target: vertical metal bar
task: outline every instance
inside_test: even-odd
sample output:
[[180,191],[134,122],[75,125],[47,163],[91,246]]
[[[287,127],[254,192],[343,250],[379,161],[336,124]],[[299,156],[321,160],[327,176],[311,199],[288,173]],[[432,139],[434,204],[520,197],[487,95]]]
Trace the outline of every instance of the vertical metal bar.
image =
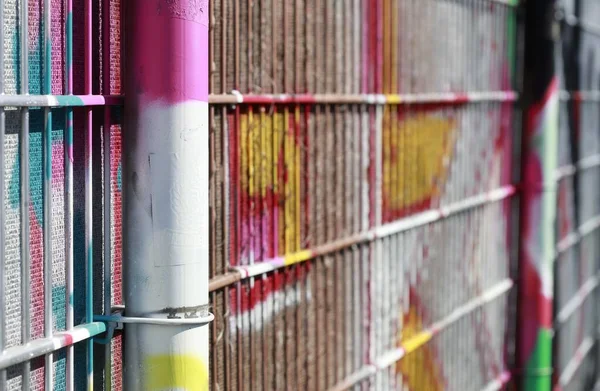
[[[1,175],[0,188],[0,278],[0,313],[6,314],[6,298],[5,294],[6,288],[5,281],[6,277],[5,272],[6,268],[5,251],[6,214],[5,205],[5,185],[4,181],[5,165],[5,156],[4,152],[5,144],[5,112],[4,107],[0,107],[0,171]],[[0,353],[1,355],[6,345],[6,339],[5,318],[0,321]],[[4,94],[4,50],[0,50],[0,94]],[[0,0],[0,30],[0,42],[4,42],[4,0]],[[0,389],[5,390],[6,388],[7,374],[6,370],[0,370]]]
[[[43,268],[44,278],[44,334],[46,338],[51,337],[53,333],[52,294],[52,186],[52,114],[50,108],[44,108],[43,160],[43,171],[44,175],[43,186],[43,198],[44,202],[43,211],[43,248],[44,264]],[[51,58],[52,54],[51,25],[51,17],[50,0],[44,0],[44,13],[43,17],[44,33],[44,83],[43,90],[45,94],[51,94],[52,72]],[[53,353],[45,355],[45,389],[49,390],[53,389]]]
[[[385,292],[382,286],[384,257],[384,241],[379,239],[373,243],[373,254],[368,264],[369,272],[369,281],[370,287],[367,294],[371,311],[371,320],[374,324],[370,333],[372,352],[376,355],[371,357],[370,362],[381,353],[383,344],[379,340],[382,334],[379,325],[374,326],[382,320],[381,303],[385,302],[385,298],[376,296],[377,292]],[[373,173],[371,186],[374,186],[372,203],[373,212],[371,224],[374,228],[382,225],[382,192],[382,158],[383,146],[382,131],[384,107],[379,105],[374,108],[374,124],[371,130],[373,139],[372,154]],[[384,0],[374,0],[374,36],[373,47],[375,55],[374,62],[374,91],[379,94],[383,93],[384,67],[384,37]],[[383,383],[383,376],[377,375],[373,384],[379,389],[387,384]]]
[[[71,330],[74,326],[73,287],[73,175],[73,109],[66,107],[66,122],[64,137],[64,170],[65,182],[64,186],[65,218],[65,268],[66,290],[66,330]],[[65,26],[65,93],[70,96],[73,92],[73,75],[72,71],[73,63],[73,39],[72,23],[73,11],[72,0],[65,0],[66,15]],[[69,345],[66,349],[66,391],[74,391],[74,347]]]
[[[580,215],[582,203],[582,194],[580,194],[580,185],[583,181],[582,173],[576,164],[581,158],[579,129],[580,125],[579,111],[581,103],[578,99],[571,99],[567,103],[567,120],[562,123],[567,123],[569,131],[568,136],[571,158],[571,163],[575,166],[575,171],[572,176],[570,189],[572,193],[574,211],[571,223],[573,227],[579,227],[584,217]],[[564,85],[558,87],[567,91],[580,91],[580,51],[582,34],[580,24],[575,24],[562,26],[564,30],[564,39],[569,39],[569,45],[559,45],[563,52],[557,51],[557,62],[563,62]],[[559,328],[555,329],[552,357],[556,358],[554,367],[560,371],[562,370],[560,351],[568,351],[568,347],[563,345],[563,334],[572,332],[567,328]],[[579,260],[579,284],[583,284],[582,269],[585,256],[582,252],[581,242],[577,242],[570,250],[574,260]],[[566,16],[575,16],[579,22],[581,15],[582,0],[573,0],[573,9],[568,11],[570,15]],[[560,257],[554,268],[555,275],[554,279],[555,285],[554,291],[558,293],[562,291],[560,286],[561,280],[559,272]],[[560,310],[560,296],[554,304],[555,313]],[[559,231],[556,236],[557,241],[561,239]],[[577,343],[581,342],[582,334],[577,339]],[[558,188],[560,180],[556,180],[556,187]],[[557,202],[556,206],[558,211],[559,204]],[[556,376],[560,378],[561,372]],[[579,316],[584,316],[582,311]]]
[[[236,196],[230,192],[230,181],[236,178],[231,178],[229,166],[231,158],[231,164],[236,165],[235,156],[229,156],[231,138],[230,127],[225,121],[227,113],[223,108],[222,115],[223,126],[221,127],[222,155],[222,180],[221,184],[222,204],[221,216],[222,222],[221,229],[223,233],[223,242],[228,244],[233,243],[231,239],[236,237],[237,233],[231,233],[228,228],[234,226],[230,217],[230,213],[234,213]],[[232,330],[230,321],[231,311],[230,307],[232,299],[229,288],[225,288],[223,292],[224,330],[225,339],[224,344],[224,389],[233,388],[234,381],[232,367],[234,359],[232,348],[235,337]],[[247,91],[247,87],[241,85],[240,77],[243,73],[240,63],[240,24],[241,6],[239,0],[235,0],[233,9],[234,15],[234,88],[239,91]],[[231,267],[232,252],[228,248],[235,248],[235,245],[231,246],[225,245],[223,251],[224,267]],[[209,43],[210,58],[214,58],[215,54],[214,47],[214,33]],[[239,106],[236,106],[233,115],[235,124],[239,124]],[[211,73],[209,77],[209,91],[215,91]],[[250,4],[247,4],[248,19],[251,19]],[[246,71],[246,80],[250,80],[250,73]],[[250,53],[250,43],[247,48]]]
[[[85,241],[86,261],[85,265],[86,269],[85,308],[85,322],[90,324],[93,320],[93,220],[93,194],[92,171],[92,141],[93,137],[92,114],[92,108],[86,108],[85,133]],[[84,54],[84,92],[87,96],[92,94],[92,0],[86,0],[84,8],[85,19],[84,24],[85,31]],[[87,388],[89,391],[93,390],[93,339],[87,340]]]
[[[104,302],[103,309],[105,315],[110,315],[112,303],[112,294],[111,290],[112,282],[112,248],[112,237],[111,232],[112,220],[111,216],[112,208],[112,186],[111,175],[112,171],[110,107],[105,105],[104,110],[103,132],[104,174],[104,220],[103,244],[104,270]],[[110,81],[110,50],[111,46],[110,37],[110,0],[103,0],[102,5],[102,83],[103,93],[108,96],[111,92]],[[104,389],[110,391],[112,387],[112,361],[111,354],[112,344],[109,340],[105,346]]]
[[524,123],[522,177],[523,188],[521,213],[520,274],[519,298],[520,302],[518,360],[523,375],[521,386],[527,390],[547,390],[551,388],[553,272],[554,246],[555,240],[554,223],[556,200],[556,185],[554,178],[557,156],[558,110],[558,82],[555,73],[555,27],[554,14],[555,0],[535,0],[526,2],[525,72],[528,83],[524,92],[526,119]]
[[[20,229],[21,247],[21,312],[22,344],[26,344],[30,341],[31,329],[30,296],[30,222],[29,209],[30,203],[29,194],[30,190],[29,175],[29,109],[25,106],[21,111],[21,127],[19,143],[20,149],[19,161],[20,181],[20,213],[21,225]],[[19,24],[20,50],[20,93],[25,95],[29,94],[28,81],[28,50],[28,0],[22,0],[21,4]],[[23,364],[22,389],[30,389],[30,362],[28,361]]]
[[[197,318],[207,314],[209,261],[208,256],[208,182],[208,12],[204,9],[197,10],[179,3],[175,5],[158,2],[165,6],[149,7],[146,0],[129,0],[125,13],[125,25],[127,37],[125,77],[126,121],[127,131],[123,133],[123,253],[125,300],[127,304],[127,315],[167,319],[182,318]],[[156,389],[208,389],[209,328],[174,325],[158,327],[146,324],[127,325],[128,336],[125,340],[125,389],[129,391]]]

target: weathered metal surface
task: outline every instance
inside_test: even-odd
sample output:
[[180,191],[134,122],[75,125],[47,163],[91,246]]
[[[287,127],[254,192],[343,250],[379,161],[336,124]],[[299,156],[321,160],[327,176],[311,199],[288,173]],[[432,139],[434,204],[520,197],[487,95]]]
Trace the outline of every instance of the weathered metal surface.
[[[323,389],[498,390],[525,372],[515,361],[516,289],[518,223],[514,208],[523,188],[513,174],[521,169],[519,100],[530,98],[520,85],[518,3],[506,0],[256,0],[156,1],[156,14],[209,25],[209,68],[203,72],[208,79],[209,177],[210,262],[211,338],[209,368],[211,389]],[[121,86],[121,0],[27,0],[26,13],[18,0],[2,1],[3,38],[0,128],[3,132],[4,191],[2,280],[4,325],[0,330],[0,347],[22,355],[39,345],[55,356],[52,372],[42,360],[31,361],[31,372],[18,365],[0,371],[0,389],[20,390],[28,372],[32,390],[53,382],[56,390],[84,390],[91,374],[96,389],[123,389],[120,330],[107,348],[94,348],[94,365],[86,370],[85,347],[68,336],[86,315],[108,313],[111,306],[122,304],[121,165],[121,132],[123,93]],[[598,128],[597,6],[593,0],[564,0],[561,49],[557,51],[558,169],[543,176],[550,183],[556,181],[556,237],[545,236],[544,247],[555,259],[554,302],[548,326],[554,328],[553,357],[542,357],[553,369],[552,384],[568,390],[589,390],[596,379],[596,359],[597,232]],[[20,111],[29,112],[29,160],[19,158]],[[31,255],[29,298],[22,294],[21,247]],[[21,348],[22,318],[30,317],[32,346]],[[179,84],[176,72],[155,78]],[[19,197],[21,185],[29,186],[29,198]],[[32,310],[23,314],[21,301]],[[533,229],[548,229],[550,221]],[[521,354],[529,348],[520,340]]]
[[213,158],[212,183],[213,256],[211,285],[216,321],[213,325],[211,384],[214,389],[340,389],[362,384],[378,389],[500,389],[511,377],[504,355],[505,344],[512,338],[505,325],[511,281],[509,247],[513,152],[513,70],[516,4],[481,1],[359,1],[299,0],[294,2],[217,0],[211,2],[211,113]]

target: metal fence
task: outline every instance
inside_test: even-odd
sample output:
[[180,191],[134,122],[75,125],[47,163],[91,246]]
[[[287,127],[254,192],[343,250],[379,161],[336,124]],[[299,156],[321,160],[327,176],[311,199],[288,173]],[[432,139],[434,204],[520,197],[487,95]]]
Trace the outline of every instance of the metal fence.
[[[540,183],[526,156],[537,151],[528,129],[540,125],[545,146],[552,145],[551,122],[536,122],[536,115],[552,107],[538,104],[531,90],[553,91],[551,86],[531,87],[531,62],[520,47],[526,29],[552,1],[530,1],[526,7],[513,0],[213,0],[188,2],[209,14],[210,158],[210,296],[215,319],[211,325],[210,387],[214,390],[254,389],[497,390],[520,384],[522,389],[549,389],[550,383],[565,390],[592,390],[598,371],[597,316],[599,196],[598,175],[600,158],[598,46],[600,5],[593,0],[565,0],[558,5],[562,37],[556,51],[556,74],[560,91],[557,168],[544,159]],[[121,137],[123,95],[121,70],[128,53],[122,51],[121,0],[0,0],[0,37],[4,44],[0,57],[0,132],[3,210],[0,234],[0,390],[42,390],[123,389],[122,331],[106,336],[105,315],[122,308]],[[553,262],[539,249],[550,237]],[[558,191],[537,194],[552,182]],[[555,195],[550,210],[537,208]],[[524,50],[538,53],[529,37]]]
[[515,258],[510,252],[511,200],[516,191],[512,177],[516,93],[513,89],[517,4],[503,1],[340,1],[324,0],[272,1],[212,0],[211,5],[211,121],[213,165],[212,293],[216,320],[212,326],[212,389],[342,389],[370,385],[374,389],[455,390],[500,389],[510,378],[505,355],[509,340],[507,302],[513,283],[510,267]]
[[[104,347],[93,349],[92,337],[102,334],[106,329],[105,322],[94,322],[93,315],[109,311],[112,303],[120,304],[120,193],[119,184],[121,83],[120,76],[120,1],[5,0],[0,2],[0,41],[4,42],[0,55],[0,93],[0,144],[3,148],[0,170],[3,174],[0,202],[3,207],[0,235],[0,310],[2,317],[0,324],[0,390],[7,390],[80,390],[102,385],[104,375],[110,385],[110,371],[103,371],[104,363],[99,356],[105,351]],[[112,343],[117,370],[120,364],[120,338]],[[112,385],[119,389],[120,375],[117,371]]]
[[557,245],[555,266],[556,282],[555,292],[554,347],[556,382],[564,390],[598,389],[596,383],[598,367],[598,301],[599,265],[598,251],[600,218],[599,189],[600,160],[599,105],[600,70],[597,57],[600,30],[596,24],[600,10],[600,4],[591,0],[562,1],[559,16],[563,32],[558,53],[558,73],[560,84],[560,112],[558,168],[556,178],[558,186],[558,198],[556,228]]

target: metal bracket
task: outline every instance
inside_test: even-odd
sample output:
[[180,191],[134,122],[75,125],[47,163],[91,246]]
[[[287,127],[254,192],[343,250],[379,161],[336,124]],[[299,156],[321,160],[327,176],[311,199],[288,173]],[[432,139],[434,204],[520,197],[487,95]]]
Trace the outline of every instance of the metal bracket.
[[185,317],[179,317],[171,315],[167,317],[132,317],[122,316],[126,308],[122,307],[117,309],[110,315],[94,315],[94,321],[107,323],[107,330],[104,338],[95,338],[94,342],[101,344],[107,344],[112,340],[115,330],[123,330],[125,324],[141,324],[161,326],[182,326],[199,327],[207,325],[214,320],[214,315],[208,311],[203,311],[196,315],[192,316],[186,313]]

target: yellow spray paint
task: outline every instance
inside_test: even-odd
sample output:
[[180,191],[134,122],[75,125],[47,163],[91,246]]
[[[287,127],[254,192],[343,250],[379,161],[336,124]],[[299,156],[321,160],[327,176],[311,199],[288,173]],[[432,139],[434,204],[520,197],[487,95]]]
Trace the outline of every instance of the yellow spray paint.
[[398,30],[399,23],[398,18],[399,15],[398,10],[400,7],[397,0],[383,0],[383,40],[382,44],[383,48],[382,79],[382,92],[387,95],[388,103],[398,103],[399,99],[398,95],[393,95],[399,93],[398,77],[398,73],[400,62],[399,50],[400,46]]
[[[296,135],[296,128],[300,122],[300,113],[298,108],[291,114],[288,108],[284,110],[270,114],[262,111],[258,114],[251,112],[242,115],[240,119],[240,169],[242,190],[255,204],[268,205],[267,197],[272,196],[274,202],[270,206],[269,216],[277,215],[278,229],[277,238],[268,238],[269,242],[277,239],[279,252],[284,254],[300,250],[301,241],[300,234],[300,182],[301,152]],[[249,215],[249,219],[262,219],[257,215]]]
[[399,120],[393,108],[384,113],[383,141],[383,193],[385,210],[389,212],[399,212],[406,208],[422,204],[435,197],[439,196],[446,178],[455,135],[455,121],[432,113],[418,112],[409,117]]
[[190,355],[154,355],[147,358],[145,363],[146,389],[149,391],[160,391],[178,389],[188,391],[207,391],[209,387],[208,369],[204,362],[198,357]]
[[435,360],[435,355],[431,346],[431,342],[427,343],[432,335],[422,333],[423,325],[416,306],[411,306],[408,313],[404,315],[402,332],[400,345],[404,347],[407,353],[396,365],[396,372],[402,375],[403,382],[410,391],[440,391],[444,389],[441,371]]
[[[420,206],[427,207],[427,203],[440,194],[447,174],[447,164],[455,135],[455,121],[431,110],[425,111],[412,110],[413,114],[400,119],[398,113],[399,107],[395,105],[388,105],[384,108],[383,123],[383,187],[384,213],[396,218],[408,208]],[[399,103],[401,89],[406,91],[408,86],[400,86],[400,70],[405,57],[403,45],[409,41],[400,42],[401,36],[398,31],[399,17],[397,10],[403,8],[398,0],[383,0],[383,35],[382,92],[388,97],[388,103]]]

